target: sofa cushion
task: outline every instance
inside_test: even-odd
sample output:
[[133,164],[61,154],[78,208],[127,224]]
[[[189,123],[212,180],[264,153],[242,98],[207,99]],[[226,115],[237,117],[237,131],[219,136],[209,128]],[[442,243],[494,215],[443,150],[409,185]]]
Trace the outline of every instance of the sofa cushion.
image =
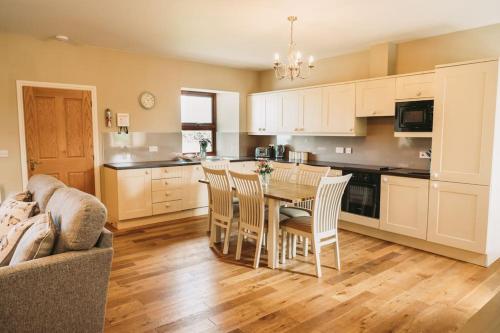
[[8,265],[10,261],[18,243],[27,229],[39,220],[44,219],[44,215],[42,214],[23,220],[14,224],[10,224],[10,226],[6,232],[0,235],[0,266],[4,266]]
[[50,255],[53,249],[56,235],[56,228],[49,212],[41,214],[22,236],[16,247],[9,264],[11,266],[19,263],[44,257]]
[[297,207],[280,207],[280,214],[286,215],[287,216],[291,218],[300,217],[304,217],[311,216],[311,212],[308,210],[303,208]]
[[73,188],[64,187],[56,190],[49,201],[47,205],[46,209],[51,212],[53,220],[59,229],[59,235],[55,245],[53,253],[60,253],[73,250],[86,250],[91,248],[95,245],[106,222],[107,212],[105,207],[96,197]]
[[60,181],[54,177],[40,174],[41,175],[35,175],[30,178],[27,186],[27,190],[32,194],[32,200],[37,202],[40,210],[42,213],[45,212],[47,204],[50,198],[57,189],[66,187],[65,184]]
[[35,210],[37,203],[35,202],[28,202],[18,201],[13,198],[9,198],[4,201],[0,206],[0,237],[4,236],[13,226],[34,215]]

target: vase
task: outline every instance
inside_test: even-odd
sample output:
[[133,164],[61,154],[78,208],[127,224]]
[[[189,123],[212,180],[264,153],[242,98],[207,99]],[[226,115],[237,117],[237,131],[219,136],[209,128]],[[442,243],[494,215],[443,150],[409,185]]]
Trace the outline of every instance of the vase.
[[261,178],[261,182],[263,186],[268,186],[270,178],[270,174],[268,173],[262,173],[264,174],[260,174]]
[[206,159],[207,154],[206,149],[207,151],[207,147],[201,146],[200,147],[200,158],[202,159]]

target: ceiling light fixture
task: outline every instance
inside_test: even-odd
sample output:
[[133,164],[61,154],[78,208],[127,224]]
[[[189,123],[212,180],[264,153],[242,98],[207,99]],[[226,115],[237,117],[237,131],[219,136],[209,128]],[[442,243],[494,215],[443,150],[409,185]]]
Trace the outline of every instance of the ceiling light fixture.
[[296,46],[293,37],[293,25],[297,18],[296,16],[289,16],[288,19],[291,25],[290,30],[290,41],[289,45],[287,59],[288,57],[288,64],[281,63],[280,61],[279,53],[275,53],[275,56],[273,66],[275,73],[276,78],[280,80],[286,78],[290,79],[292,81],[297,78],[305,79],[309,76],[311,71],[314,67],[313,63],[314,59],[312,55],[309,58],[307,67],[307,71],[308,72],[304,73],[304,65],[301,52],[296,50]]

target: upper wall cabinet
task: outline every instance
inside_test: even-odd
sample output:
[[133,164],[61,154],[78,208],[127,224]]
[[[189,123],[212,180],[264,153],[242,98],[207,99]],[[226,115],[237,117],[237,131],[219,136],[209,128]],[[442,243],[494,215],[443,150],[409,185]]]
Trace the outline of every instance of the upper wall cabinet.
[[463,65],[438,68],[436,72],[436,93],[434,105],[434,115],[431,170],[431,178],[435,180],[482,185],[488,185],[490,181],[494,133],[497,89],[498,61],[490,61]]
[[262,133],[265,129],[266,125],[265,120],[265,95],[249,95],[248,98],[247,113],[248,111],[248,122],[247,131],[250,133],[256,133],[254,134]]
[[313,88],[301,90],[302,98],[302,126],[299,126],[299,131],[309,133],[318,133],[322,131],[322,88]]
[[282,121],[282,126],[280,132],[284,132],[289,133],[299,132],[303,126],[302,109],[302,96],[299,90],[289,91],[282,93],[283,100]]
[[265,121],[264,132],[271,133],[269,134],[276,133],[282,126],[282,98],[283,98],[281,93],[275,93],[271,94],[265,95]]
[[434,96],[434,73],[428,73],[426,74],[421,74],[405,76],[400,77],[396,78],[396,99],[400,100],[413,99],[432,99]]
[[323,131],[339,135],[353,136],[358,135],[366,135],[366,118],[356,118],[355,111],[355,83],[350,84],[346,84],[331,86],[323,88]]
[[394,116],[395,112],[395,86],[396,78],[386,78],[384,79],[370,80],[356,83],[356,116],[359,117]]

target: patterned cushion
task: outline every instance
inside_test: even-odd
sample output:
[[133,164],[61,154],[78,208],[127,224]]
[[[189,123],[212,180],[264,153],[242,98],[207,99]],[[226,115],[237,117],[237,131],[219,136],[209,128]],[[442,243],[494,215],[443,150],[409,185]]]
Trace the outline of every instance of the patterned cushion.
[[56,227],[52,219],[51,214],[48,212],[37,216],[35,221],[24,234],[17,245],[9,264],[11,266],[22,262],[40,258],[50,255],[53,248],[56,236]]
[[37,223],[39,219],[43,219],[46,217],[43,215],[38,215],[31,218],[25,219],[15,224],[10,224],[10,227],[6,233],[0,236],[0,266],[4,266],[8,265],[10,261],[18,243],[27,229],[35,223]]
[[30,217],[34,215],[35,208],[37,204],[36,202],[28,202],[18,201],[13,198],[5,200],[0,207],[0,237],[5,236],[13,226]]
[[13,198],[18,201],[30,202],[33,201],[33,197],[31,192],[27,191],[23,191],[25,192],[20,192],[14,195]]

